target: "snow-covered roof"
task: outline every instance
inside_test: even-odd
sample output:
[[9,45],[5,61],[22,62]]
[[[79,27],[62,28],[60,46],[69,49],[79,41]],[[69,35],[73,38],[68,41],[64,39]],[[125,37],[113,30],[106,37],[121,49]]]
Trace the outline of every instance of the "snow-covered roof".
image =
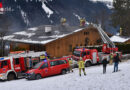
[[100,2],[105,3],[108,8],[112,9],[113,7],[113,0],[89,0],[91,1],[97,3],[95,2]]
[[124,37],[117,35],[115,35],[111,37],[110,40],[114,42],[118,42],[121,43],[125,42],[130,39],[130,37]]
[[[39,44],[45,44],[55,40],[66,36],[75,33],[73,32],[77,32],[83,29],[83,28],[76,26],[69,26],[65,25],[67,26],[57,25],[56,26],[50,25],[42,25],[42,26],[31,28],[28,29],[24,31],[12,33],[14,34],[7,36],[4,37],[5,41],[6,40],[18,42],[28,43]],[[49,33],[48,30],[45,29],[49,29]],[[50,27],[48,28],[45,27]]]

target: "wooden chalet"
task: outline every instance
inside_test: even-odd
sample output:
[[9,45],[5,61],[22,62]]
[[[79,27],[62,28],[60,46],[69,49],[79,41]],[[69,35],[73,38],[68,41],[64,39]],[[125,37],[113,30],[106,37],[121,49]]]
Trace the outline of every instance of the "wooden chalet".
[[10,51],[21,50],[39,51],[47,51],[48,54],[52,57],[60,57],[70,55],[72,54],[73,49],[77,47],[78,46],[98,45],[101,45],[102,43],[102,41],[97,29],[91,26],[86,27],[82,28],[81,27],[65,26],[60,25],[58,26],[57,26],[46,25],[35,28],[30,28],[27,30],[21,32],[17,32],[7,37],[10,42]]

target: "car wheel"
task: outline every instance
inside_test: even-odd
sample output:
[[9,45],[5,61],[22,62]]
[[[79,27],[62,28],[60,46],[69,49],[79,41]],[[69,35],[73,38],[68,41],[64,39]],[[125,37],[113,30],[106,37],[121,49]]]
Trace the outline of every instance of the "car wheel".
[[64,75],[62,74],[66,74],[66,70],[62,70],[61,74]]
[[37,80],[42,78],[40,74],[36,74],[35,79]]
[[7,77],[7,79],[8,81],[13,80],[15,79],[15,75],[13,74],[9,74]]
[[92,66],[91,65],[91,63],[90,62],[86,62],[85,66],[88,67]]

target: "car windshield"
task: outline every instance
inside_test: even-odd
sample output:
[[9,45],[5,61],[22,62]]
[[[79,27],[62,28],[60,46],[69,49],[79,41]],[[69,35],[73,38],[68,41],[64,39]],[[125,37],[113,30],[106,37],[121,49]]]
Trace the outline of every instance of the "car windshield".
[[42,62],[38,63],[32,68],[35,69],[36,69],[40,67],[42,63]]
[[80,57],[81,51],[74,51],[73,55]]

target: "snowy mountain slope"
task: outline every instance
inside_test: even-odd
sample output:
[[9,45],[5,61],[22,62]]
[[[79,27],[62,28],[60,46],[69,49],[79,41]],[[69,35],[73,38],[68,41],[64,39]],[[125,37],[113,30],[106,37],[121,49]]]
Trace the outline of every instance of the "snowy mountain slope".
[[116,73],[112,73],[113,69],[113,65],[111,66],[108,65],[107,69],[107,73],[106,74],[102,74],[102,65],[100,66],[95,66],[87,68],[86,69],[87,76],[82,75],[81,78],[78,74],[78,69],[74,69],[74,73],[69,73],[65,75],[59,75],[46,78],[39,80],[28,81],[24,79],[17,80],[4,82],[0,82],[0,89],[3,90],[24,90],[22,89],[27,90],[129,90],[130,88],[130,69],[129,71],[130,65],[130,60],[126,62],[121,62],[123,63],[119,64],[119,69],[122,70]]
[[111,9],[108,8],[104,2],[96,2],[96,3],[90,0],[3,0],[3,6],[12,10],[12,11],[4,13],[8,16],[8,17],[11,22],[12,22],[12,26],[10,28],[14,31],[19,31],[20,29],[22,30],[26,28],[33,27],[41,25],[46,25],[50,24],[55,25],[60,23],[60,19],[63,17],[65,17],[67,19],[67,23],[71,25],[79,25],[79,19],[77,16],[81,17],[82,18],[87,18],[85,19],[89,22],[93,22],[95,16],[100,16],[101,11],[104,10],[105,10],[108,15],[111,13]]

